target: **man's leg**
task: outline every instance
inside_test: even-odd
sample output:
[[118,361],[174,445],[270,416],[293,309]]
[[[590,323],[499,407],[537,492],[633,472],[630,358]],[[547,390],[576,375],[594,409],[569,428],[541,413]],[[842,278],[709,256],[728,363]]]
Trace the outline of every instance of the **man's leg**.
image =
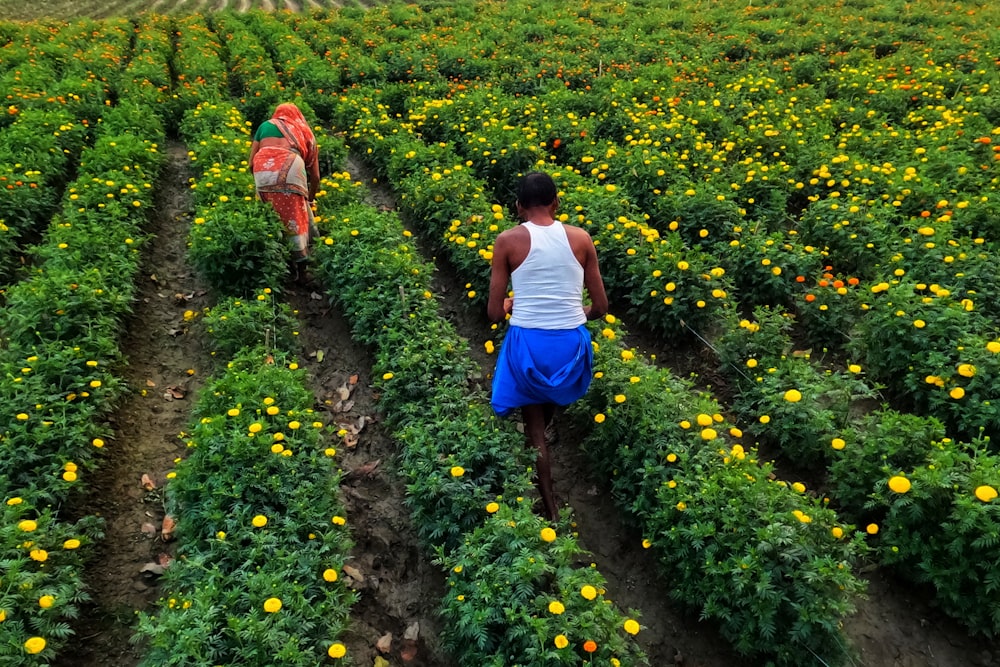
[[547,517],[551,520],[555,520],[557,516],[557,510],[554,495],[551,464],[545,439],[546,415],[544,405],[537,404],[522,406],[522,414],[525,424],[525,431],[531,443],[536,449],[538,453],[536,466],[538,481],[538,486]]

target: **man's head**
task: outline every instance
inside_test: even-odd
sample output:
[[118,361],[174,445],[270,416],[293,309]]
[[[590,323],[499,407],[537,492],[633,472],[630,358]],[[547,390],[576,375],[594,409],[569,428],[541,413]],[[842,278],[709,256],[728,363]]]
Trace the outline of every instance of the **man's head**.
[[519,185],[517,202],[518,208],[524,210],[539,207],[547,207],[557,204],[557,188],[551,176],[542,172],[530,172],[522,177]]

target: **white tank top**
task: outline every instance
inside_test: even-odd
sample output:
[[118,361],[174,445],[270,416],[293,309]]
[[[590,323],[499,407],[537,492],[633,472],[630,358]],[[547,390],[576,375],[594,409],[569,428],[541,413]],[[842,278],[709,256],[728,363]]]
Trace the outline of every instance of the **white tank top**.
[[530,233],[530,248],[525,260],[512,273],[511,278],[514,295],[514,307],[509,324],[525,328],[556,330],[573,329],[586,322],[582,301],[584,270],[572,251],[566,231],[561,222],[557,221],[550,225],[539,225],[529,221],[522,224]]

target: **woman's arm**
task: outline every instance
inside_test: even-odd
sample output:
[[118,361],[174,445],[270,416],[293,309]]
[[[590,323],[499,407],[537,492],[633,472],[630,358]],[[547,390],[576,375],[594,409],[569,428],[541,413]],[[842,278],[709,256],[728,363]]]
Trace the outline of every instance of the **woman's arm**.
[[259,150],[260,146],[258,140],[254,140],[251,145],[249,160],[249,169],[252,174],[253,172],[253,163],[255,156]]

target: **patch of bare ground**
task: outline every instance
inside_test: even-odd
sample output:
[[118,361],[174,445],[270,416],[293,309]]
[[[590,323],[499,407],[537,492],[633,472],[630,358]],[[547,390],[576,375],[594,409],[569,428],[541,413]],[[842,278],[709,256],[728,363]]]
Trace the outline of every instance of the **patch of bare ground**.
[[[380,422],[371,385],[371,352],[352,341],[350,323],[318,293],[309,289],[291,289],[288,300],[300,319],[301,364],[308,370],[319,411],[327,423],[359,431],[355,446],[339,446],[339,461],[345,474],[341,488],[355,545],[348,564],[361,572],[364,582],[358,589],[359,600],[352,610],[350,627],[342,638],[356,665],[371,665],[380,654],[394,665],[402,664],[400,653],[407,630],[418,632],[417,656],[404,664],[416,667],[445,667],[451,664],[438,649],[439,622],[436,610],[445,592],[444,575],[418,542],[404,502],[405,488],[402,479],[394,472],[397,446]],[[375,646],[390,633],[389,651],[383,654]]]
[[282,0],[283,9],[296,13],[299,13],[301,10],[301,5],[293,0]]
[[263,11],[271,13],[275,11],[275,3],[271,0],[260,0],[260,4],[259,8]]
[[239,4],[237,5],[236,10],[241,13],[245,13],[249,11],[252,7],[252,0],[239,0]]
[[170,552],[170,544],[163,542],[160,531],[164,514],[161,492],[165,477],[185,448],[177,434],[187,426],[192,404],[211,357],[184,323],[184,312],[206,306],[203,287],[185,260],[190,205],[186,148],[171,142],[156,213],[149,227],[150,235],[137,283],[139,288],[133,314],[124,329],[122,347],[130,365],[122,371],[131,391],[109,421],[115,434],[105,446],[105,457],[91,483],[92,491],[79,508],[80,513],[101,515],[105,520],[105,535],[83,575],[93,600],[84,606],[72,650],[57,663],[60,667],[133,667],[142,657],[142,647],[131,643],[137,612],[148,608],[160,596],[154,575],[141,573],[142,568]]

